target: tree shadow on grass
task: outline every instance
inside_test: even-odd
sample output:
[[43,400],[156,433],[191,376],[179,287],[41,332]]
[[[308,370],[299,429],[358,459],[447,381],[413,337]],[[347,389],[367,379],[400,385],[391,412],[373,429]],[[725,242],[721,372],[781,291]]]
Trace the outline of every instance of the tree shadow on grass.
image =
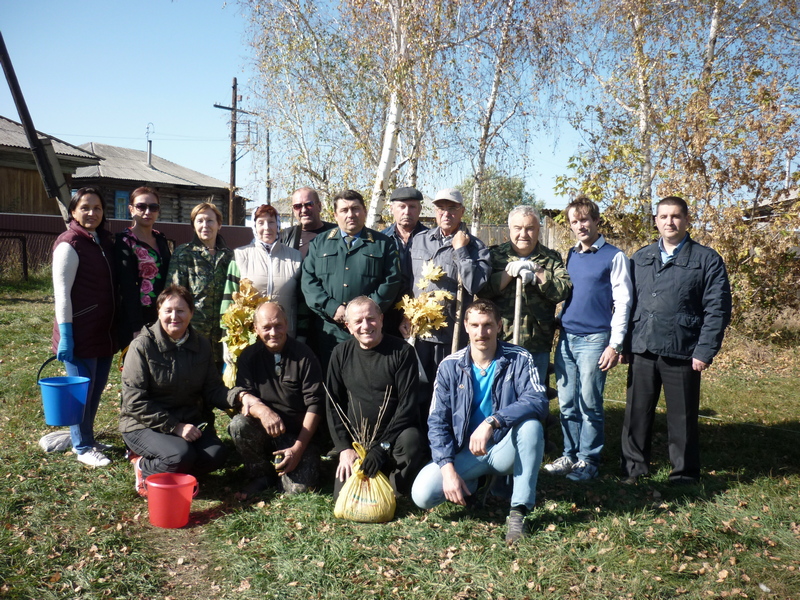
[[[656,414],[653,430],[651,476],[640,478],[636,485],[621,484],[619,461],[621,453],[620,437],[625,404],[606,404],[606,442],[603,453],[605,458],[599,478],[586,482],[572,482],[563,477],[550,476],[542,469],[538,482],[538,507],[550,502],[567,503],[571,508],[565,511],[538,513],[542,522],[589,521],[597,511],[624,514],[676,502],[711,501],[717,496],[740,484],[750,484],[760,479],[800,474],[800,466],[794,458],[800,441],[800,421],[788,420],[773,424],[749,422],[727,422],[717,417],[713,411],[704,410],[699,421],[702,477],[698,484],[678,485],[668,482],[670,467],[667,444],[668,440],[666,415],[662,410]],[[556,459],[562,446],[561,430],[557,427],[549,433],[559,451],[545,457],[545,461]]]

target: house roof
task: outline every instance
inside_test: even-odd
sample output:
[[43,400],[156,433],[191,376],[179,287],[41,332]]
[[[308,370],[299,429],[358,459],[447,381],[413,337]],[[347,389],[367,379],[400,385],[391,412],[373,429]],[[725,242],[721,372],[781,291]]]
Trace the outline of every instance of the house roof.
[[217,188],[228,189],[228,183],[182,166],[152,154],[151,159],[152,166],[147,164],[147,155],[145,151],[119,147],[94,142],[90,142],[79,147],[99,156],[103,159],[99,165],[84,167],[77,170],[72,180],[105,178],[103,179],[130,180],[149,184]]
[[[35,168],[35,161],[22,124],[0,115],[0,148],[3,154],[0,165],[28,168]],[[37,134],[41,137],[50,139],[56,154],[62,167],[68,167],[70,171],[80,166],[96,164],[100,158],[89,151],[85,150],[54,137],[37,131]]]

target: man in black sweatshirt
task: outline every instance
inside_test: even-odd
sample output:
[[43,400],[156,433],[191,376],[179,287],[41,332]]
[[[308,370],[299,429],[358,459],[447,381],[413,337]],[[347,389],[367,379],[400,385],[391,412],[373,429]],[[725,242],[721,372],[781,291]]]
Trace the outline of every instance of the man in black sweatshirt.
[[[418,363],[413,347],[398,338],[382,333],[383,317],[378,305],[365,295],[350,300],[346,308],[345,323],[353,338],[339,344],[332,352],[327,373],[327,387],[330,394],[328,412],[330,432],[339,455],[334,491],[336,498],[343,484],[352,473],[357,454],[353,448],[353,434],[360,438],[359,430],[368,432],[362,439],[367,445],[367,454],[361,465],[361,471],[369,477],[374,477],[380,471],[386,473],[396,493],[407,493],[417,473],[427,460],[428,451],[419,427],[419,410],[416,397],[418,382]],[[347,424],[342,417],[342,412],[347,418]]]

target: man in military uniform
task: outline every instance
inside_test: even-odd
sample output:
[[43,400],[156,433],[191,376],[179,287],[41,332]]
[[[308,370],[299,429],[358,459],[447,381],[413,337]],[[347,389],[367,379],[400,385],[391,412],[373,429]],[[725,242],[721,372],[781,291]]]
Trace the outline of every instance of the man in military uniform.
[[493,300],[500,310],[503,324],[502,341],[512,342],[514,325],[517,278],[523,281],[521,303],[519,344],[531,353],[541,382],[546,382],[551,350],[556,329],[555,311],[558,303],[566,299],[572,287],[569,275],[559,254],[538,242],[540,220],[536,210],[530,206],[518,206],[508,214],[509,242],[490,248],[492,269],[492,275],[477,296]]
[[350,334],[345,328],[345,305],[352,299],[361,295],[369,296],[384,312],[394,303],[400,284],[398,253],[394,241],[383,234],[365,227],[366,210],[363,198],[360,193],[347,189],[333,198],[337,227],[311,241],[308,254],[302,264],[301,286],[307,305],[324,320],[319,347],[319,357],[325,368],[331,352],[337,344],[350,338]]

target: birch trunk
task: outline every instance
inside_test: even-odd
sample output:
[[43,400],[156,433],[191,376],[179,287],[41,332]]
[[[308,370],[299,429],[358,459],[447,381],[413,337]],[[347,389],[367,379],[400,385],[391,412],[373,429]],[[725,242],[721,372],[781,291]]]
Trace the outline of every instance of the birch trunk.
[[495,60],[493,77],[491,90],[486,105],[481,124],[481,135],[479,141],[479,149],[474,171],[474,177],[470,233],[477,237],[480,225],[481,205],[481,194],[486,165],[486,154],[491,143],[498,131],[498,127],[492,128],[495,107],[500,92],[503,69],[508,57],[511,19],[515,5],[515,0],[507,0],[506,8],[501,25],[501,39]]
[[380,160],[378,164],[366,221],[367,227],[373,228],[378,221],[382,212],[386,197],[386,193],[396,157],[399,123],[402,116],[402,105],[398,92],[392,92],[391,95],[386,124],[384,131],[383,141]]

